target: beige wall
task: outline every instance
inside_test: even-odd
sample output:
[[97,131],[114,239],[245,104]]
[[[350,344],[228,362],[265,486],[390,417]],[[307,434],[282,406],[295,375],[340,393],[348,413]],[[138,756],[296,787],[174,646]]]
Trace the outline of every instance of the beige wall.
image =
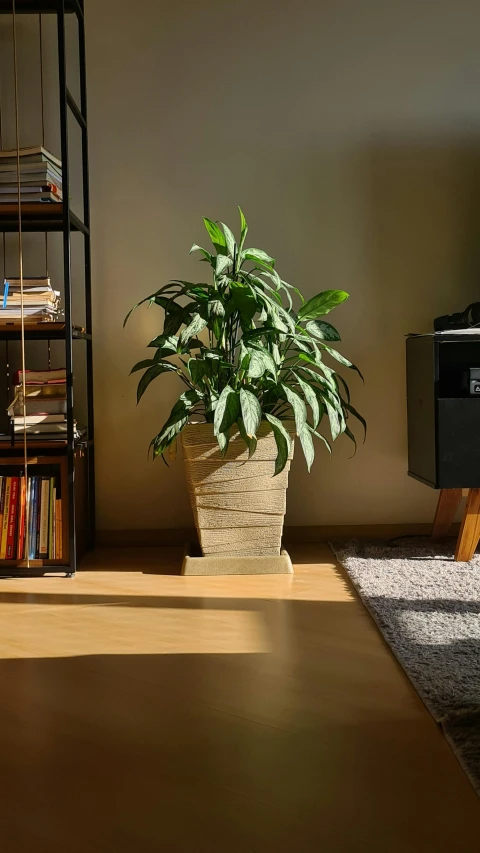
[[95,314],[98,528],[150,528],[191,524],[181,462],[170,469],[146,459],[147,444],[165,418],[178,391],[174,381],[157,381],[135,407],[135,377],[127,378],[131,364],[145,356],[144,344],[160,330],[161,309],[139,312],[123,332],[122,319],[133,303],[172,277],[202,277],[205,268],[187,256],[192,241],[203,242],[203,214],[235,224],[237,203],[246,210],[253,243],[275,255],[280,272],[308,295],[325,288],[347,288],[352,299],[334,315],[344,338],[343,351],[363,368],[367,386],[352,380],[356,403],[369,420],[369,439],[352,461],[349,442],[339,441],[332,461],[321,448],[310,477],[299,453],[292,470],[287,522],[299,525],[424,521],[431,518],[435,494],[406,476],[404,334],[429,329],[433,316],[461,308],[480,294],[478,270],[478,219],[480,95],[479,10],[477,2],[306,0],[298,2],[211,0],[136,0],[87,0],[87,17]]

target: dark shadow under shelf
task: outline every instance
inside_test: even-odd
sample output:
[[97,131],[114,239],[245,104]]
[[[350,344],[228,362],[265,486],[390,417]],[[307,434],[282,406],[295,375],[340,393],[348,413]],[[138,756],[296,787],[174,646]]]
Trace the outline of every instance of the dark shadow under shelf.
[[[41,322],[37,323],[25,323],[25,340],[65,340],[67,325],[63,322]],[[0,341],[12,341],[21,339],[21,325],[17,322],[2,321],[0,308]],[[85,332],[83,328],[79,326],[73,326],[72,331],[72,338],[82,340],[91,340],[91,335]]]
[[[58,11],[60,5],[58,0],[16,0],[15,6],[16,14],[27,14],[54,13]],[[65,0],[65,13],[72,13],[78,11],[81,15],[82,11],[80,4],[74,0]],[[0,0],[0,14],[12,14],[12,0]]]
[[[39,451],[45,452],[50,451],[56,453],[66,451],[67,447],[67,439],[61,439],[43,440],[39,439],[33,440],[27,440],[28,455],[34,455]],[[18,457],[19,463],[23,460],[24,444],[23,438],[15,441],[13,445],[9,439],[0,440],[0,457],[5,456],[10,456],[14,459]],[[76,448],[80,448],[93,445],[93,441],[88,439],[85,435],[74,442]]]
[[[52,202],[23,202],[21,206],[21,217],[22,231],[29,232],[54,232],[63,231],[64,225],[64,204]],[[17,203],[0,203],[0,232],[19,232],[19,207]],[[81,232],[86,235],[89,233],[88,229],[80,219],[70,209],[70,218],[71,230]]]

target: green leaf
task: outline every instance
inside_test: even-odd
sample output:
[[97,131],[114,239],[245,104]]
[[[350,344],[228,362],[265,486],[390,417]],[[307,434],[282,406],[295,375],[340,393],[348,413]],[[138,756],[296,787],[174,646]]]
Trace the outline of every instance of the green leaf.
[[229,441],[229,437],[228,432],[224,433],[220,431],[216,436],[221,452],[223,458],[228,450]]
[[156,437],[150,442],[150,447],[153,451],[154,458],[163,453],[174,440],[188,422],[189,410],[201,399],[201,395],[197,390],[193,389],[182,394],[171,410],[169,417]]
[[230,266],[232,262],[231,258],[227,255],[217,255],[215,269],[216,275],[219,276],[224,273],[225,270]]
[[249,458],[251,458],[255,452],[257,445],[257,438],[254,436],[248,436],[242,418],[237,418],[237,424],[242,438],[247,447],[249,455]]
[[296,324],[295,320],[289,312],[282,306],[278,306],[276,309],[282,318],[288,326],[291,333],[294,334],[296,333]]
[[206,217],[203,220],[207,231],[218,254],[226,254],[227,252],[225,237],[220,227],[214,222]]
[[300,395],[284,383],[281,383],[281,387],[288,401],[293,409],[297,434],[299,435],[307,420],[307,410],[305,404]]
[[248,377],[252,379],[257,379],[261,378],[264,374],[266,369],[266,365],[264,360],[261,354],[254,350],[249,350],[250,360],[249,358],[247,373]]
[[[154,301],[156,294],[150,296],[143,299],[134,305],[132,309],[128,312],[123,322],[123,328],[125,328],[127,322],[131,315],[138,307],[146,302],[152,303]],[[167,288],[162,288],[163,291]]]
[[359,375],[362,380],[364,380],[363,376],[359,369],[351,362],[347,359],[340,353],[336,350],[329,346],[325,344],[321,344],[322,349],[326,351],[336,360],[343,365],[352,369],[356,371]]
[[328,290],[316,295],[301,306],[298,312],[298,320],[313,320],[322,315],[329,313],[333,308],[342,303],[348,298],[349,294],[343,291],[335,290]]
[[284,469],[287,462],[291,446],[291,437],[281,421],[279,419],[272,415],[265,413],[265,417],[272,427],[277,447],[277,454],[275,466],[274,476],[278,475]]
[[343,377],[339,374],[335,374],[335,379],[339,393],[340,395],[340,384],[342,385],[345,392],[348,404],[350,401],[350,391],[347,383]]
[[316,363],[319,369],[323,374],[326,383],[328,387],[333,394],[337,394],[337,388],[335,379],[337,375],[334,370],[330,368],[326,365],[320,360]]
[[298,296],[302,303],[302,305],[305,301],[305,300],[302,294],[299,289],[294,286],[283,280],[281,280],[281,285],[286,289],[291,290]]
[[166,310],[175,306],[174,299],[168,297],[162,296],[156,296],[154,300],[155,304],[163,308]]
[[262,250],[254,248],[250,248],[243,251],[242,256],[242,263],[244,259],[245,260],[260,261],[258,262],[274,266],[275,260],[265,252]]
[[151,442],[150,447],[153,451],[153,455],[154,459],[160,455],[163,455],[168,448],[176,439],[188,422],[188,415],[183,415],[173,424],[167,427],[164,427],[161,432]]
[[282,285],[281,283],[281,279],[279,275],[272,265],[258,261],[256,265],[262,267],[262,275],[270,277],[276,285],[277,289],[281,289]]
[[139,402],[149,384],[154,379],[163,373],[170,371],[178,372],[178,368],[174,365],[168,362],[164,362],[162,363],[157,363],[148,368],[139,381],[137,389],[137,403]]
[[208,287],[204,287],[200,285],[195,285],[189,288],[188,291],[189,295],[196,297],[195,301],[206,302],[208,301],[212,288]]
[[313,388],[296,373],[295,373],[297,380],[312,411],[314,429],[316,428],[320,419],[320,409],[317,396]]
[[311,427],[307,423],[307,427],[311,434],[314,435],[324,443],[328,450],[330,454],[332,453],[332,449],[330,444],[326,438],[320,433]]
[[312,350],[312,342],[306,337],[298,335],[291,335],[292,340],[294,340],[298,349],[302,351],[303,353],[307,353],[310,357],[311,362],[315,364],[316,362],[315,358],[311,356]]
[[188,368],[193,384],[198,384],[204,377],[208,371],[208,366],[207,362],[203,359],[199,359],[191,358],[188,362]]
[[[302,361],[302,362],[306,362],[317,367],[320,367],[319,362],[316,358],[308,353],[304,352],[300,352],[298,355],[298,359]],[[308,369],[304,368],[306,370]]]
[[189,340],[203,330],[207,324],[207,320],[198,314],[194,314],[191,321],[181,333],[179,340],[180,345],[183,346],[188,343]]
[[173,309],[168,311],[165,316],[164,327],[164,334],[166,337],[175,335],[184,321],[189,315],[189,311],[185,311],[185,307],[176,304]]
[[220,341],[223,331],[223,327],[225,311],[223,303],[218,299],[211,299],[207,304],[207,311],[209,319],[209,328],[211,328],[218,342]]
[[209,317],[225,317],[225,309],[223,304],[220,299],[211,299],[207,304],[207,308]]
[[231,302],[233,307],[238,311],[243,326],[250,327],[253,318],[258,311],[258,305],[256,300],[249,289],[242,287],[233,289]]
[[270,302],[265,306],[268,314],[269,321],[274,328],[278,331],[286,333],[290,332],[290,327],[280,315],[277,306]]
[[166,351],[170,351],[172,355],[177,352],[179,340],[175,335],[167,335],[163,334],[158,336],[151,341],[148,345],[148,347],[152,347],[161,348]]
[[344,407],[362,424],[364,431],[364,440],[366,439],[367,431],[367,425],[366,421],[353,406],[349,403],[343,403]]
[[282,359],[283,361],[277,342],[276,344],[275,342],[271,344],[272,351],[272,355],[276,366],[280,366],[282,363]]
[[342,426],[340,420],[339,413],[336,407],[325,397],[324,399],[324,403],[327,410],[328,417],[329,419],[332,438],[335,441],[342,432]]
[[351,458],[356,454],[357,448],[357,444],[355,436],[346,424],[344,432],[346,436],[351,440],[354,445],[354,451]]
[[239,274],[241,278],[254,292],[258,292],[264,303],[267,300],[272,301],[272,296],[276,308],[278,305],[282,306],[282,300],[281,296],[276,289],[275,289],[268,283],[258,276],[243,271]]
[[238,209],[240,214],[241,232],[240,244],[239,249],[241,253],[248,230],[248,225],[242,210],[239,206]]
[[197,244],[193,244],[190,250],[189,254],[198,251],[203,255],[205,260],[206,260],[213,266],[215,262],[214,256],[206,250]]
[[130,375],[142,369],[144,369],[151,366],[155,363],[153,359],[147,359],[139,362],[134,365],[130,372]]
[[239,414],[239,400],[237,394],[228,384],[223,390],[219,398],[215,409],[214,422],[214,434],[218,437],[219,433],[225,433],[232,425],[236,420]]
[[238,366],[240,370],[247,370],[250,362],[250,351],[246,347],[243,340],[240,340],[240,346]]
[[312,464],[314,460],[314,456],[315,454],[312,436],[308,428],[308,425],[305,424],[301,430],[299,436],[302,447],[306,461],[308,470],[310,472]]
[[240,402],[242,417],[246,432],[248,437],[251,438],[255,436],[261,421],[262,416],[262,412],[260,404],[258,400],[253,393],[243,387],[240,391]]
[[332,325],[324,321],[316,320],[307,321],[306,328],[309,333],[320,340],[337,341],[341,340],[339,333]]
[[261,376],[265,372],[269,372],[275,382],[277,379],[277,370],[275,361],[270,352],[263,347],[259,343],[250,342],[248,348],[251,353],[255,352],[261,356],[263,363],[263,371],[258,375]]
[[234,235],[227,225],[222,222],[221,225],[225,236],[227,251],[230,258],[233,259],[237,252],[237,246]]

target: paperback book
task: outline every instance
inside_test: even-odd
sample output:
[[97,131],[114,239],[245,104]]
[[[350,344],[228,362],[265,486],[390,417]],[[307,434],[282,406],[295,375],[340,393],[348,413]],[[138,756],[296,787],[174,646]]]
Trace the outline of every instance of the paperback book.
[[0,476],[0,560],[21,560],[27,558],[26,545],[28,537],[28,555],[30,559],[57,560],[62,559],[63,553],[62,515],[60,483],[57,475],[48,473],[38,475],[29,475],[27,482],[24,476]]

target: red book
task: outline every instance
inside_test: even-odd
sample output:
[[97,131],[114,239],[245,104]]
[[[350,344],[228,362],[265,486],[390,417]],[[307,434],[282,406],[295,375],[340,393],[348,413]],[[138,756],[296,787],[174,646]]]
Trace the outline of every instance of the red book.
[[24,476],[20,480],[20,489],[19,512],[17,546],[17,559],[22,560],[24,555],[23,555],[25,539],[25,526],[26,504],[26,481]]
[[0,525],[3,521],[3,517],[5,505],[6,478],[5,476],[0,477],[2,481],[1,485],[0,498]]
[[[48,384],[65,384],[66,380],[66,368],[56,368],[58,369],[40,370],[25,370],[25,381],[26,385]],[[23,371],[19,370],[13,376],[13,385],[22,385],[23,377]]]
[[16,522],[18,508],[19,488],[19,477],[12,477],[11,486],[11,497],[9,507],[9,514],[7,538],[6,557],[7,560],[11,560],[15,558],[15,544]]

